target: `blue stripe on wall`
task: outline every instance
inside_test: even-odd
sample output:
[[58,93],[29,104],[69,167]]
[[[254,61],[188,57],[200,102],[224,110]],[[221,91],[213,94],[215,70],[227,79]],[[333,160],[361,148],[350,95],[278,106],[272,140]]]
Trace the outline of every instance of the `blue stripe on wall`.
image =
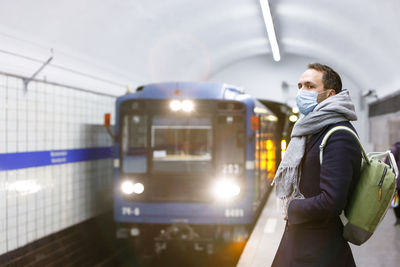
[[98,147],[94,148],[72,149],[66,150],[62,150],[40,151],[30,152],[12,153],[0,154],[0,171],[20,169],[33,167],[37,167],[70,163],[77,162],[95,160],[109,158],[113,157],[112,147]]

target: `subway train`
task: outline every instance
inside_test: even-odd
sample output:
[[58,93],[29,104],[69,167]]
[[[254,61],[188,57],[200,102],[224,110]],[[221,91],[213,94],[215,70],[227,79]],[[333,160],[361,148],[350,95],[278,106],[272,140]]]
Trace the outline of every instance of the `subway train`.
[[171,82],[151,84],[139,87],[134,93],[128,93],[116,99],[116,115],[114,133],[115,147],[114,172],[114,219],[116,223],[116,234],[118,238],[132,238],[146,242],[151,242],[155,252],[159,253],[178,242],[199,251],[203,250],[210,254],[220,242],[245,242],[270,191],[270,185],[281,156],[282,124],[278,116],[258,100],[245,93],[241,88],[218,83]]

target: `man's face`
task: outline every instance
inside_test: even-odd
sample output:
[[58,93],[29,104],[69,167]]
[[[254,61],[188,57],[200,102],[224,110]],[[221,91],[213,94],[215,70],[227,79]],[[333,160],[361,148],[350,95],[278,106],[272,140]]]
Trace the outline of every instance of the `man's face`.
[[314,91],[318,93],[320,93],[324,91],[324,87],[322,79],[323,73],[313,69],[307,69],[301,76],[299,81],[298,84],[298,89],[302,89],[310,91]]
[[318,93],[317,100],[318,104],[330,96],[334,95],[335,93],[334,89],[329,89],[325,90],[324,85],[322,79],[323,73],[319,71],[312,69],[307,69],[301,76],[299,81],[298,84],[298,89],[302,89],[310,91],[313,91]]

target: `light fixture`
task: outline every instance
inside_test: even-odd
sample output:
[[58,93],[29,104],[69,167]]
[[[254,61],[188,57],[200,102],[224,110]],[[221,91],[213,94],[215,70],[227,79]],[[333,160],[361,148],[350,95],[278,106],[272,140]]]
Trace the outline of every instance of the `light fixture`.
[[267,118],[267,120],[272,121],[278,121],[278,118],[274,115],[268,115]]
[[289,121],[293,122],[293,123],[297,121],[298,119],[299,118],[295,115],[290,115],[289,117]]
[[280,61],[280,56],[279,47],[277,41],[274,27],[272,17],[268,0],[260,0],[261,7],[264,19],[264,20],[267,30],[269,41],[271,48],[274,60],[276,61]]

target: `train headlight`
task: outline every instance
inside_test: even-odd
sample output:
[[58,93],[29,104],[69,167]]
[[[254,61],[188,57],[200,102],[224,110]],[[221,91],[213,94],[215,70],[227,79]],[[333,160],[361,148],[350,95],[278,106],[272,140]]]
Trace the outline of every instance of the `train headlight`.
[[182,103],[182,110],[186,112],[192,112],[194,109],[194,103],[192,101],[188,100],[184,100]]
[[190,113],[191,112],[194,110],[194,105],[193,101],[189,100],[185,100],[181,101],[177,100],[172,100],[169,105],[171,110],[176,112],[177,111],[182,110],[182,111]]
[[220,200],[229,200],[233,198],[238,195],[239,195],[240,191],[240,186],[238,185],[233,181],[229,179],[225,178],[220,178],[222,179],[218,179],[214,185],[213,189],[213,193],[216,198]]
[[123,194],[130,195],[134,193],[136,194],[140,194],[143,193],[144,189],[144,185],[141,183],[134,183],[131,181],[127,180],[127,181],[122,182],[120,188]]
[[135,185],[134,183],[133,191],[134,189],[134,193],[139,194],[143,193],[144,189],[144,185],[141,183],[136,183]]
[[131,181],[125,181],[121,183],[121,191],[125,194],[129,195],[133,193],[134,191],[134,183]]
[[182,109],[182,105],[181,101],[177,100],[173,100],[170,102],[170,106],[171,110],[176,111],[180,111],[178,110]]

